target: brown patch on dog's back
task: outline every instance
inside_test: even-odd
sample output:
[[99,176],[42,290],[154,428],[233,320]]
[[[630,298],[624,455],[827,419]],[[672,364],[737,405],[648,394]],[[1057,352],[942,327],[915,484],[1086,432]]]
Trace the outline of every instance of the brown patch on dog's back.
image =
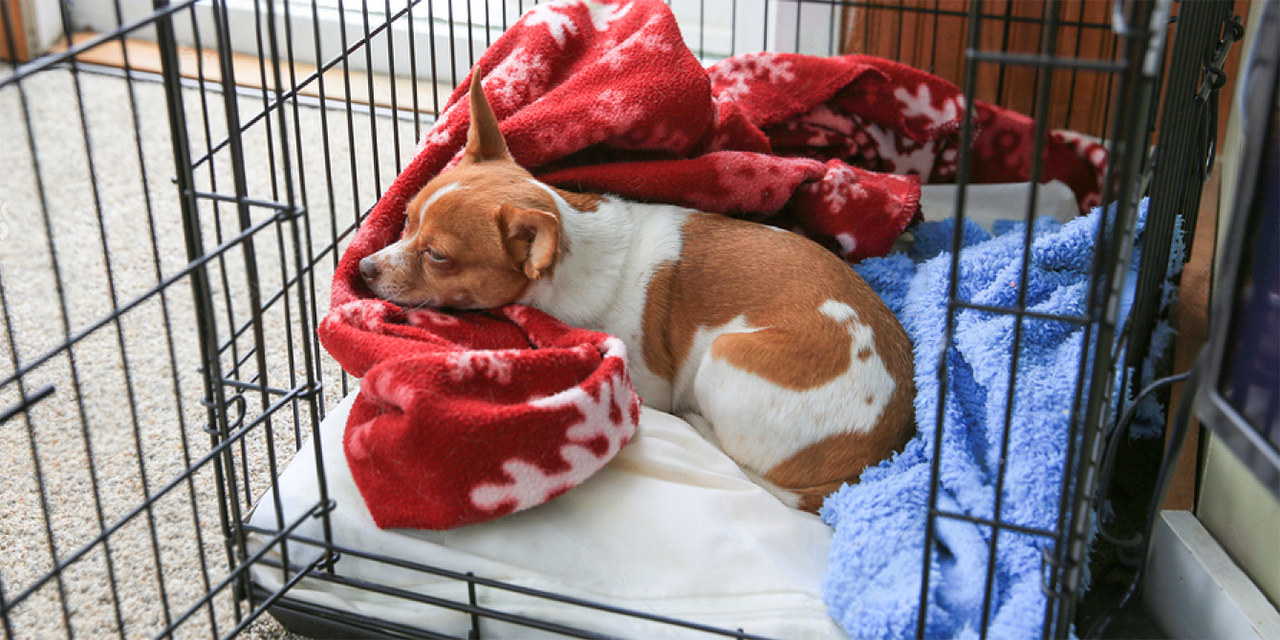
[[[834,435],[809,445],[764,474],[769,481],[800,496],[800,509],[816,512],[826,497],[846,483],[855,484],[866,467],[877,464],[903,448],[915,433],[914,399],[915,395],[913,353],[909,340],[889,309],[881,303],[858,310],[863,320],[875,328],[876,350],[888,372],[895,381],[895,387],[875,426],[870,431]],[[869,395],[864,401],[870,406],[874,402]]]
[[[825,498],[846,483],[855,485],[866,468],[879,463],[902,449],[914,434],[915,420],[913,399],[915,395],[914,380],[908,376],[906,383],[895,375],[897,384],[875,427],[868,431],[833,435],[807,446],[763,475],[772,483],[800,497],[799,509],[816,513]],[[886,358],[886,366],[890,371],[901,370],[901,363],[890,363]]]
[[679,361],[674,359],[670,342],[673,335],[679,334],[683,337],[683,331],[670,331],[667,319],[671,316],[671,303],[676,285],[677,268],[675,263],[666,263],[659,266],[651,277],[647,286],[646,299],[642,319],[643,342],[641,346],[643,361],[650,372],[668,381],[673,380],[678,372],[679,363],[683,361],[683,354],[687,352],[688,344]]
[[582,212],[595,212],[604,200],[604,196],[598,194],[588,193],[577,193],[558,189],[554,189],[558,194],[575,209]]
[[[717,328],[741,316],[756,332],[749,334],[725,334],[713,343],[713,355],[789,389],[802,390],[821,386],[842,375],[850,366],[851,338],[845,322],[860,322],[872,328],[878,352],[911,349],[905,333],[878,297],[843,261],[811,241],[794,234],[715,214],[691,213],[683,228],[683,245],[680,261],[661,266],[650,280],[642,328],[644,335],[642,351],[646,365],[655,374],[672,381],[688,356],[699,328]],[[824,303],[835,300],[855,309],[858,319],[838,320],[819,311]],[[888,372],[899,382],[902,370]]]
[[[913,347],[897,319],[862,279],[833,254],[800,236],[713,214],[691,214],[683,229],[684,240],[680,261],[661,265],[651,277],[642,325],[644,361],[653,374],[673,381],[689,356],[698,329],[719,327],[741,316],[756,332],[723,334],[712,343],[712,355],[794,391],[818,387],[846,373],[853,357],[866,361],[877,355],[895,384],[872,430],[830,436],[807,446],[771,469],[757,471],[775,485],[800,497],[799,508],[816,512],[825,497],[847,482],[856,482],[864,469],[899,451],[914,433]],[[853,353],[849,323],[863,324],[872,330],[873,344]],[[820,311],[829,300],[853,308],[855,316],[839,320]],[[860,398],[870,408],[878,398]]]

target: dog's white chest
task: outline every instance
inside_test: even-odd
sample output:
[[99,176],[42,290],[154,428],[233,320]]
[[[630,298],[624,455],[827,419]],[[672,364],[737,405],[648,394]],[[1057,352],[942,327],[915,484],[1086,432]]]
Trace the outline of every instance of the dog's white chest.
[[683,226],[691,211],[675,206],[638,204],[607,197],[595,212],[578,212],[567,206],[562,207],[564,235],[568,245],[563,259],[552,278],[533,283],[522,302],[539,308],[569,324],[608,333],[622,339],[626,346],[633,384],[647,406],[665,411],[674,410],[671,382],[652,371],[644,357],[644,320],[650,282],[658,269],[679,260],[683,242]]

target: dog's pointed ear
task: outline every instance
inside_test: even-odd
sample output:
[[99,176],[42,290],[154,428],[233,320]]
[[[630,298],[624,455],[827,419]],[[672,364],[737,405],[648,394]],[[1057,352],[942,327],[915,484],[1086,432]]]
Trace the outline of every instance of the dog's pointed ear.
[[524,272],[526,276],[532,280],[538,280],[545,276],[554,265],[559,252],[560,240],[560,227],[558,218],[553,214],[535,209],[521,209],[505,203],[500,206],[498,215],[499,225],[507,252],[513,264]]
[[465,156],[476,162],[506,159],[511,157],[499,128],[497,120],[482,87],[480,70],[478,66],[473,68],[470,89],[470,119]]

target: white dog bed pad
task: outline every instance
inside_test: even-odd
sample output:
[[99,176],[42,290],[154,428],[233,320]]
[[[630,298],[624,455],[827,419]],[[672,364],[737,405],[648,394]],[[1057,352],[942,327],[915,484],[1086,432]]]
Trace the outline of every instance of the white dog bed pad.
[[[968,184],[966,190],[965,216],[990,232],[997,220],[1024,220],[1032,184],[1025,183]],[[1048,216],[1065,223],[1079,216],[1080,212],[1075,195],[1067,185],[1057,180],[1053,180],[1038,186],[1036,192],[1037,216]],[[953,184],[926,184],[921,186],[921,208],[925,221],[933,221],[954,218],[959,187]]]
[[[338,505],[331,514],[333,541],[338,545],[623,608],[754,634],[790,639],[846,637],[827,614],[820,587],[832,531],[815,516],[789,509],[748,479],[735,464],[677,417],[644,407],[636,436],[608,465],[578,487],[544,505],[485,523],[447,531],[377,529],[358,491],[343,455],[342,436],[354,392],[326,417],[320,428],[329,495]],[[290,597],[464,638],[471,624],[468,614],[307,578],[290,591]],[[478,586],[478,605],[615,636],[641,638],[710,637],[697,632]],[[347,555],[334,567],[340,575],[467,604],[467,584]],[[293,522],[318,501],[314,451],[308,442],[277,480],[285,523]],[[543,638],[537,630],[491,620],[479,621],[484,638]],[[275,507],[269,491],[256,507],[249,524],[271,531],[278,527]],[[256,584],[273,591],[281,586],[281,570],[255,564],[252,575]],[[289,563],[300,566],[319,557],[316,548],[291,542]],[[297,536],[322,540],[320,519],[310,518],[296,529]],[[266,539],[253,533],[249,553],[260,550]],[[279,560],[277,548],[267,555]]]

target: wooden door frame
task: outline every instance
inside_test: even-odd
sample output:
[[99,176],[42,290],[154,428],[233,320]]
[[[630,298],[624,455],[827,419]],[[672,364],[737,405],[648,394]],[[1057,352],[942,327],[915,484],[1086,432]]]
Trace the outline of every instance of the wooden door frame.
[[[18,62],[25,62],[30,60],[32,56],[30,44],[33,40],[28,28],[31,22],[26,16],[30,14],[32,7],[24,0],[0,0],[7,12],[9,24],[5,25],[0,19],[0,61],[12,61],[15,53]],[[13,44],[12,50],[9,40],[10,32],[12,32]]]

